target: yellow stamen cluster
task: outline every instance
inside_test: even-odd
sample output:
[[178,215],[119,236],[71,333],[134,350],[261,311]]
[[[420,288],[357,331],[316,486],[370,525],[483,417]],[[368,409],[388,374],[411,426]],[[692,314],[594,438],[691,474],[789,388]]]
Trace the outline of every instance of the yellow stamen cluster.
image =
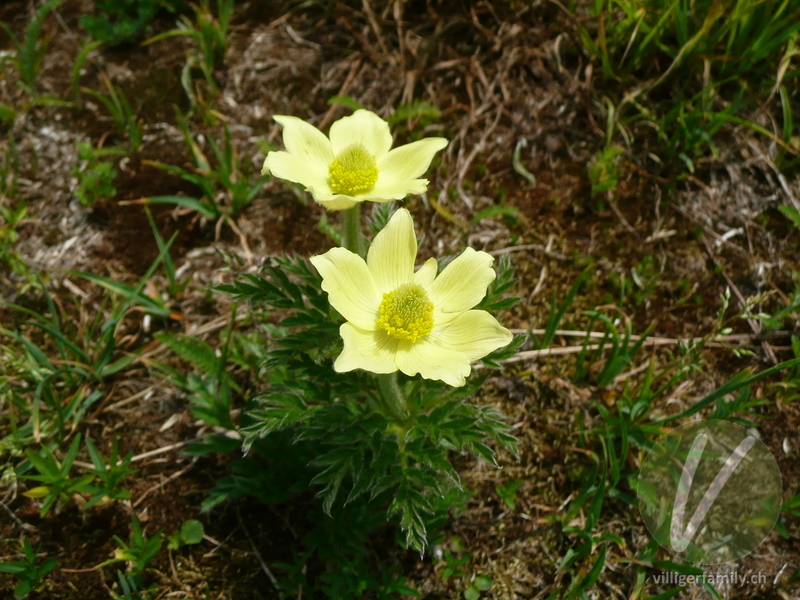
[[362,144],[357,143],[349,146],[339,153],[328,166],[330,187],[335,194],[351,196],[370,191],[377,181],[379,173],[377,166],[376,158],[371,154],[367,150]]
[[433,316],[434,306],[421,286],[413,283],[407,283],[384,295],[378,311],[377,328],[385,331],[394,338],[413,342],[429,334],[433,327]]

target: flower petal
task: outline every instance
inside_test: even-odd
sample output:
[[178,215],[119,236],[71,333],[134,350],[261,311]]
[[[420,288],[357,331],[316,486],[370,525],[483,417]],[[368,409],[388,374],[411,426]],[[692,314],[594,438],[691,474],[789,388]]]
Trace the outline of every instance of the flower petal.
[[496,275],[492,267],[493,257],[486,252],[478,251],[468,247],[463,253],[446,266],[442,272],[427,289],[430,300],[434,303],[435,311],[440,314],[441,318],[473,308],[485,296],[488,285],[495,279]]
[[492,352],[509,344],[514,336],[505,328],[488,312],[481,310],[469,310],[459,315],[450,322],[439,328],[435,328],[429,336],[430,342],[439,347],[463,353],[471,361],[481,358]]
[[327,182],[318,186],[307,188],[312,195],[316,202],[328,210],[342,210],[350,208],[362,200],[353,197],[332,193]]
[[418,269],[414,275],[414,283],[420,284],[423,288],[427,288],[434,280],[438,271],[438,261],[434,258],[430,258],[425,262],[423,266]]
[[326,136],[313,126],[297,117],[282,115],[275,115],[274,119],[284,127],[283,136],[284,144],[288,152],[303,161],[307,170],[316,172],[326,179],[328,175],[328,165],[332,162],[334,155],[330,142]]
[[261,174],[271,174],[276,177],[304,185],[309,190],[313,189],[322,190],[326,188],[330,191],[327,179],[327,171],[311,168],[308,161],[294,154],[280,151],[281,152],[268,152]]
[[330,142],[332,146],[334,155],[337,155],[349,146],[356,144],[362,144],[379,162],[388,153],[393,141],[388,123],[373,112],[361,109],[356,111],[353,115],[342,118],[333,123],[330,129]]
[[401,285],[412,281],[414,274],[414,264],[416,259],[417,245],[412,217],[407,209],[401,208],[394,213],[387,224],[375,237],[369,249],[367,259],[367,265],[380,293],[389,293]]
[[387,183],[382,183],[379,174],[379,179],[374,188],[366,195],[364,199],[376,202],[384,202],[392,200],[401,200],[410,194],[422,194],[427,191],[428,179],[420,179],[396,181],[391,181]]
[[397,371],[395,356],[399,341],[380,331],[371,331],[363,330],[349,323],[344,323],[340,328],[340,334],[344,343],[344,349],[334,363],[334,369],[338,372],[347,372],[359,368],[375,373],[392,373]]
[[413,343],[406,341],[400,342],[395,359],[398,368],[409,377],[418,374],[427,379],[441,380],[454,387],[459,387],[464,385],[471,370],[470,361],[464,353],[437,345],[429,341],[430,337]]
[[391,188],[402,182],[410,182],[420,177],[429,167],[435,153],[447,146],[448,142],[445,138],[427,138],[401,146],[390,151],[383,159],[378,161],[379,177],[375,189]]
[[321,255],[311,257],[311,262],[323,278],[322,289],[328,293],[330,304],[348,321],[365,330],[374,329],[381,298],[371,274],[362,258],[347,249],[336,247]]

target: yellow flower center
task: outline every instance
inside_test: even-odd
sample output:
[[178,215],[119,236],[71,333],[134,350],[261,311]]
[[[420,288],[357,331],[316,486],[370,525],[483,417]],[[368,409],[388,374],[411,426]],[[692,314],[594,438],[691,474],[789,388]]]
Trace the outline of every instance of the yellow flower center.
[[384,295],[378,311],[377,327],[385,331],[395,339],[414,341],[429,334],[433,326],[433,314],[434,306],[421,286],[413,283],[407,283]]
[[329,165],[329,179],[331,190],[336,194],[351,196],[370,191],[377,181],[379,173],[375,157],[371,154],[367,150],[362,144],[357,143],[349,146],[339,153]]

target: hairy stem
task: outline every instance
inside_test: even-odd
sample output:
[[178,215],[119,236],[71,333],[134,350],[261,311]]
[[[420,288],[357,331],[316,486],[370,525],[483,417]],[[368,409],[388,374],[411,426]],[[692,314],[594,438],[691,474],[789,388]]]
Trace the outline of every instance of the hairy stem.
[[402,422],[408,417],[408,411],[404,397],[397,380],[397,372],[389,374],[380,374],[376,375],[379,390],[384,406],[387,410],[397,421]]
[[364,258],[366,255],[366,248],[364,236],[361,231],[360,214],[360,204],[357,203],[352,207],[344,211],[343,237],[344,247]]

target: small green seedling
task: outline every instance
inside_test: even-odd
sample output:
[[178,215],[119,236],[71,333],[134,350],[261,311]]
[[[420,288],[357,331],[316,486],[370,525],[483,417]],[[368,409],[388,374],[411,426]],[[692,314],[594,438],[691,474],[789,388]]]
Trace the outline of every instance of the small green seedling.
[[114,439],[111,455],[107,464],[90,438],[86,438],[85,443],[95,468],[90,470],[90,473],[99,479],[99,483],[93,482],[85,485],[79,490],[84,493],[89,493],[93,495],[85,506],[84,510],[89,508],[106,498],[110,500],[126,500],[131,498],[131,493],[120,487],[122,479],[127,476],[135,474],[137,470],[128,468],[133,457],[132,453],[128,453],[122,460],[118,460],[118,440]]
[[512,481],[505,484],[496,486],[495,490],[497,494],[507,507],[508,509],[513,510],[516,508],[516,493],[523,483],[522,481]]
[[590,163],[587,172],[591,185],[591,191],[593,197],[603,192],[615,189],[619,178],[619,173],[617,165],[619,155],[624,154],[624,148],[617,145],[610,145],[605,148],[596,154]]
[[193,519],[184,522],[179,530],[177,530],[168,537],[168,550],[176,550],[185,545],[195,545],[202,541],[204,534],[204,529],[202,523]]
[[91,37],[113,46],[134,42],[146,33],[151,26],[150,24],[160,11],[165,10],[173,13],[181,9],[183,3],[178,0],[94,0],[94,13],[80,17],[79,21],[81,25]]
[[[463,577],[465,574],[462,568],[471,558],[471,553],[466,553],[459,558],[456,554],[457,550],[452,551],[445,550],[443,557],[446,566],[440,571],[439,575],[442,580],[447,580],[453,577]],[[455,548],[460,548],[461,544],[460,540],[456,539],[450,544]]]
[[[41,37],[44,20],[50,12],[60,5],[63,0],[52,0],[39,8],[34,16],[27,25],[23,39],[19,40],[5,23],[0,20],[0,27],[10,39],[16,50],[16,54],[8,59],[17,67],[20,76],[23,89],[32,96],[36,96],[36,82],[41,63],[49,42]],[[7,59],[3,58],[0,63]]]
[[118,136],[122,139],[127,139],[132,153],[138,153],[142,140],[142,124],[132,109],[123,91],[114,85],[110,79],[105,73],[101,72],[100,75],[108,92],[108,96],[90,88],[80,88],[82,92],[87,94],[104,105],[113,119]]
[[490,577],[483,575],[477,575],[470,586],[464,591],[464,596],[465,600],[478,600],[482,591],[487,591],[493,586],[493,581]]
[[30,449],[25,450],[27,458],[39,474],[35,475],[25,475],[21,477],[37,481],[43,484],[26,491],[23,495],[30,498],[44,498],[39,516],[44,517],[57,500],[67,501],[72,495],[91,482],[94,478],[93,474],[84,475],[75,480],[71,479],[69,474],[79,449],[80,443],[80,437],[78,433],[73,440],[63,460],[59,462],[52,450],[46,446],[37,453]]
[[150,561],[155,557],[162,545],[161,530],[149,538],[145,536],[138,519],[133,516],[131,524],[131,535],[127,544],[117,536],[113,536],[120,547],[115,551],[113,558],[98,565],[97,568],[121,562],[127,562],[129,571],[134,578],[139,578]]
[[24,273],[26,269],[26,264],[23,258],[15,252],[14,247],[20,236],[19,228],[30,221],[25,218],[27,214],[27,205],[21,200],[15,203],[9,205],[3,204],[0,198],[0,265],[5,264],[13,271],[19,273]]
[[194,137],[185,118],[179,112],[178,121],[186,143],[190,150],[196,167],[189,170],[176,166],[154,161],[142,161],[146,164],[177,176],[199,187],[202,192],[202,197],[198,199],[179,196],[157,196],[146,199],[146,204],[174,204],[196,211],[208,219],[217,220],[221,219],[229,223],[234,230],[238,230],[233,219],[245,209],[258,194],[266,182],[266,177],[259,176],[252,180],[245,161],[241,161],[235,148],[232,143],[230,132],[227,126],[223,127],[223,142],[222,147],[210,137],[204,137],[213,155],[213,161],[207,157]]
[[[168,38],[181,36],[191,38],[195,43],[195,47],[189,54],[182,79],[191,79],[191,69],[197,69],[201,71],[212,94],[215,96],[220,92],[214,77],[214,71],[224,62],[228,47],[227,34],[233,12],[234,0],[217,0],[217,17],[212,14],[208,0],[200,0],[199,4],[191,4],[194,14],[194,21],[184,15],[180,17],[177,28],[159,34],[145,41],[145,45]],[[182,82],[193,105],[197,102],[189,86]]]
[[24,538],[22,546],[24,554],[24,560],[9,562],[0,562],[0,571],[14,575],[21,582],[14,588],[14,595],[18,598],[25,597],[38,587],[43,577],[55,568],[57,564],[56,558],[52,557],[46,558],[40,565],[36,565],[37,554],[39,553],[40,547],[34,551],[28,539]]
[[116,196],[117,190],[113,184],[117,171],[111,162],[99,159],[105,157],[114,156],[120,154],[119,149],[115,148],[102,149],[93,147],[89,141],[82,141],[77,144],[79,162],[73,169],[72,175],[78,178],[78,185],[74,193],[83,206],[92,206],[102,200],[109,200]]
[[154,586],[151,585],[150,588],[143,588],[139,578],[132,575],[125,575],[122,571],[117,571],[117,579],[120,587],[121,595],[113,591],[111,593],[112,600],[150,600],[152,597],[149,592]]
[[238,389],[235,383],[226,370],[228,363],[228,354],[231,339],[230,333],[219,357],[211,346],[198,338],[166,332],[158,332],[155,337],[182,358],[191,362],[200,372],[187,374],[164,366],[160,366],[173,384],[189,392],[192,414],[210,425],[232,430],[234,425],[231,413],[232,393]]

